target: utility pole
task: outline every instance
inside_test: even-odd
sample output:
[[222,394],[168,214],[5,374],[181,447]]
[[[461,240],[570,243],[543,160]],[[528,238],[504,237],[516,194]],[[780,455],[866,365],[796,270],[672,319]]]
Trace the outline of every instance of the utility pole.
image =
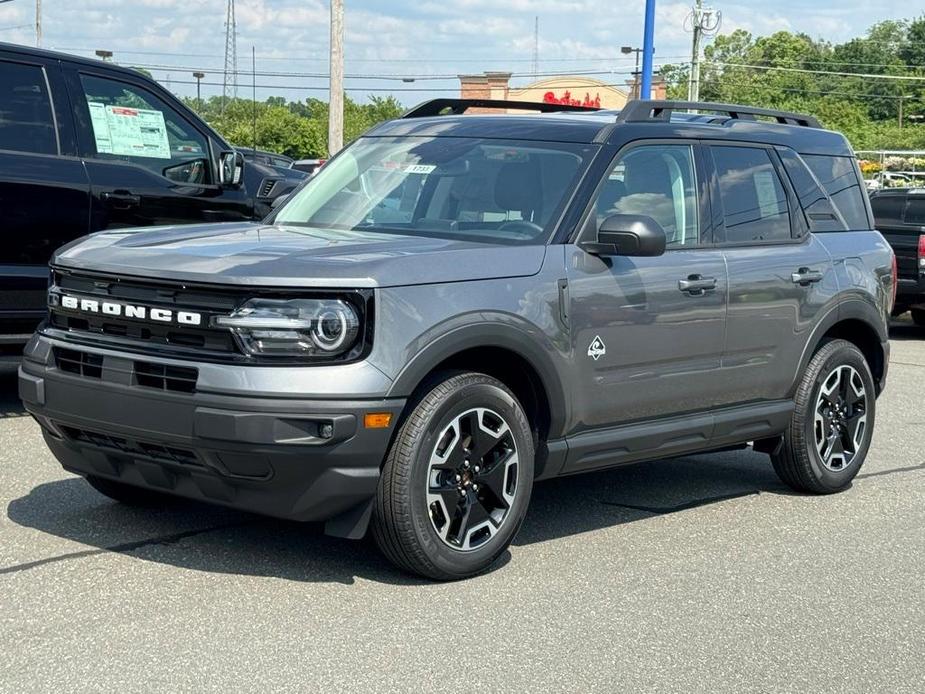
[[532,70],[534,79],[536,79],[538,75],[539,63],[539,17],[535,15],[534,38],[533,55]]
[[700,46],[702,31],[702,0],[696,0],[693,12],[692,29],[693,27],[692,54],[688,90],[688,101],[695,102],[699,100],[700,62]]
[[224,75],[222,109],[223,113],[228,100],[237,98],[237,88],[238,84],[237,73],[236,33],[235,4],[234,0],[227,0],[225,29],[226,29],[224,63]]
[[40,47],[42,40],[42,23],[41,0],[36,0],[36,13],[35,17],[36,40],[36,47]]
[[331,0],[330,10],[330,78],[328,152],[331,158],[343,147],[344,87],[344,9],[343,0]]

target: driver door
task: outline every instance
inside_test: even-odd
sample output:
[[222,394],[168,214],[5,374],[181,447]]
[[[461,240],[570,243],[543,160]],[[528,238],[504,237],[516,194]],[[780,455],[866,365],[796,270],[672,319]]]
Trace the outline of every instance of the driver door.
[[[717,377],[723,352],[726,311],[727,278],[723,254],[712,247],[705,179],[696,143],[674,141],[633,145],[617,155],[592,204],[583,233],[594,236],[601,221],[614,213],[651,216],[666,231],[667,251],[659,257],[595,256],[576,245],[566,246],[570,326],[576,378],[572,388],[576,433],[595,438],[594,432],[629,423],[709,411],[724,386]],[[602,455],[575,455],[570,467],[577,470],[608,463],[609,457]]]
[[251,206],[243,191],[219,186],[213,160],[211,140],[177,109],[151,89],[122,76],[109,75],[102,71],[85,71],[71,68],[66,75],[78,128],[79,144],[91,185],[90,231],[123,227],[202,222],[232,221],[252,218]]

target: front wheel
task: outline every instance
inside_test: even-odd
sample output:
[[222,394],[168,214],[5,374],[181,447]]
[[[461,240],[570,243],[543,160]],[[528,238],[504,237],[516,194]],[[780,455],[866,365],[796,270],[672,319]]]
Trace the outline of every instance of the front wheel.
[[531,429],[520,403],[502,383],[486,375],[467,372],[447,376],[419,399],[398,431],[383,468],[372,521],[373,536],[383,553],[399,568],[437,580],[461,579],[484,571],[509,547],[527,511],[533,479],[534,449]]
[[874,381],[865,358],[856,346],[844,340],[833,340],[823,345],[813,357],[807,367],[795,397],[795,406],[790,425],[783,438],[782,446],[772,457],[773,466],[781,480],[797,491],[821,494],[839,492],[849,487],[864,461],[870,445],[875,421],[876,395]]

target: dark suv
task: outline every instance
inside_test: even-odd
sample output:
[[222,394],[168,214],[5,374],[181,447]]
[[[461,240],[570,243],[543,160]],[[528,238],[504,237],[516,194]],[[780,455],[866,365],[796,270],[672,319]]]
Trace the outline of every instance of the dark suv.
[[[285,175],[267,166],[249,163],[242,173],[243,161],[219,135],[159,84],[137,71],[95,60],[0,43],[0,211],[0,361],[17,361],[20,350],[45,313],[49,258],[56,247],[93,231],[147,225],[232,220],[258,220],[269,214],[273,199],[292,190],[299,182],[285,183]],[[222,159],[229,175],[222,180]]]
[[[800,492],[829,493],[847,489],[867,455],[888,363],[887,323],[895,287],[894,255],[874,226],[859,172],[845,137],[824,130],[809,116],[715,104],[633,101],[621,113],[502,102],[437,100],[374,129],[334,158],[262,226],[230,224],[101,233],[63,248],[53,257],[49,318],[25,350],[19,393],[61,463],[110,497],[130,503],[156,503],[169,493],[297,520],[323,520],[330,534],[357,539],[370,525],[380,548],[399,567],[441,580],[464,577],[486,569],[508,547],[525,516],[534,481],[651,459],[749,445],[769,455],[780,478]],[[562,111],[537,115],[459,115],[469,106]],[[826,188],[828,178],[841,177],[837,195]]]
[[925,326],[925,189],[885,189],[871,194],[871,203],[877,229],[882,233],[896,254],[898,267],[898,283],[896,303],[893,313],[897,316],[909,310],[916,325]]

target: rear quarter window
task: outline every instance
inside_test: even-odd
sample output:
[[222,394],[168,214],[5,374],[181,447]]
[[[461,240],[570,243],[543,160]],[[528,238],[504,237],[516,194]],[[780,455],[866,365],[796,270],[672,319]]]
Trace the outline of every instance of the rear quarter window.
[[861,188],[856,161],[851,157],[820,155],[800,155],[826,190],[835,206],[844,219],[850,230],[865,230],[870,228],[866,205],[866,194]]

